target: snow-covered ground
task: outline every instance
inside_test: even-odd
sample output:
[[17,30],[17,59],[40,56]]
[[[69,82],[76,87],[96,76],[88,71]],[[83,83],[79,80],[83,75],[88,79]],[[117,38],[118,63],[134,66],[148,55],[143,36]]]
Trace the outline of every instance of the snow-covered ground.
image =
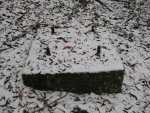
[[[148,0],[143,3],[145,4],[138,4],[134,10],[129,10],[123,7],[123,3],[119,3],[114,1],[106,0],[105,3],[113,12],[110,11],[105,7],[93,0],[93,2],[89,2],[86,7],[80,6],[76,0],[36,0],[30,1],[26,0],[22,1],[15,0],[9,1],[5,1],[1,0],[0,3],[0,113],[34,113],[32,112],[42,113],[52,112],[57,113],[81,113],[79,112],[87,113],[129,113],[149,113],[150,109],[150,21],[150,1]],[[38,33],[38,30],[42,28],[50,28],[53,26],[59,28],[67,29],[71,27],[70,22],[74,21],[74,25],[79,31],[86,34],[93,24],[95,31],[92,37],[97,40],[105,39],[109,39],[112,45],[116,48],[125,68],[125,73],[122,88],[122,93],[116,94],[107,94],[97,95],[93,93],[80,95],[63,92],[53,92],[49,91],[47,92],[34,90],[23,85],[21,75],[32,44],[36,38]],[[80,28],[77,22],[87,29]]]

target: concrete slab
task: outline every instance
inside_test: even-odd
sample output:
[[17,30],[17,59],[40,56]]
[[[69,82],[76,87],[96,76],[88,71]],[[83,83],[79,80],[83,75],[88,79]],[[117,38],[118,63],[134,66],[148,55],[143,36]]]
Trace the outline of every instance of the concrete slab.
[[111,46],[109,39],[100,39],[94,38],[94,33],[90,32],[89,28],[83,28],[83,31],[79,31],[78,28],[80,26],[72,25],[72,27],[66,28],[54,28],[51,34],[52,29],[47,27],[41,27],[38,31],[35,40],[33,41],[29,55],[26,61],[22,76],[23,76],[23,81],[26,86],[32,87],[36,89],[43,90],[62,91],[66,91],[78,93],[86,93],[90,92],[101,93],[105,92],[109,93],[116,92],[121,92],[121,88],[123,77],[124,72],[124,68],[120,59],[116,52],[115,48]]

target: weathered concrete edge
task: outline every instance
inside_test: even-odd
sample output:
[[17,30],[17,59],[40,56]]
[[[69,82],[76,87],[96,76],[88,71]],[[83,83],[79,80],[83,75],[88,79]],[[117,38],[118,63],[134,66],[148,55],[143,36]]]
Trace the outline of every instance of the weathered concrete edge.
[[98,94],[105,93],[119,93],[123,90],[121,90],[123,80],[124,70],[120,70],[116,71],[105,72],[95,73],[66,73],[52,74],[54,75],[48,74],[43,75],[39,74],[31,75],[27,75],[23,74],[22,76],[24,85],[31,87],[38,90],[43,90],[48,91],[46,90],[57,91],[65,91],[80,94],[93,92]]

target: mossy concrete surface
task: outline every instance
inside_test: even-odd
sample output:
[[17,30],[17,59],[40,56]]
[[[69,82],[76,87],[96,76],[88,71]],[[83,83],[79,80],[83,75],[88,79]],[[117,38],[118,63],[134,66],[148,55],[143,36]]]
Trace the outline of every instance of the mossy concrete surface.
[[52,74],[47,74],[41,75],[43,74],[27,75],[23,74],[22,77],[23,77],[23,81],[26,86],[34,88],[39,90],[43,90],[60,91],[65,91],[80,94],[93,92],[98,94],[105,93],[117,93],[121,92],[121,88],[122,84],[124,71],[122,70],[120,70],[118,71],[103,72],[97,73],[62,73],[56,74],[50,75]]

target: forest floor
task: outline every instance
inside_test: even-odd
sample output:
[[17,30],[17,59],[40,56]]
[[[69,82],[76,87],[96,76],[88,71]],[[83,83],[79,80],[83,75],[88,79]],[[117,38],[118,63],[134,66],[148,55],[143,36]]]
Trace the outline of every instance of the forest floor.
[[[129,9],[125,3],[108,0],[104,0],[107,7],[94,0],[82,5],[74,0],[35,0],[31,1],[27,0],[21,1],[16,0],[8,1],[0,0],[0,113],[149,113],[150,109],[150,1],[138,2],[135,7],[134,3]],[[122,88],[122,93],[114,94],[104,94],[98,95],[94,93],[78,95],[73,93],[54,91],[40,91],[24,86],[21,75],[26,60],[28,56],[31,45],[35,38],[39,28],[42,27],[48,27],[57,26],[57,28],[68,27],[69,23],[73,19],[74,19],[84,26],[87,27],[94,25],[95,31],[94,37],[99,39],[108,38],[113,46],[115,47],[123,63],[125,69],[125,73]],[[80,27],[78,31],[81,31]]]

